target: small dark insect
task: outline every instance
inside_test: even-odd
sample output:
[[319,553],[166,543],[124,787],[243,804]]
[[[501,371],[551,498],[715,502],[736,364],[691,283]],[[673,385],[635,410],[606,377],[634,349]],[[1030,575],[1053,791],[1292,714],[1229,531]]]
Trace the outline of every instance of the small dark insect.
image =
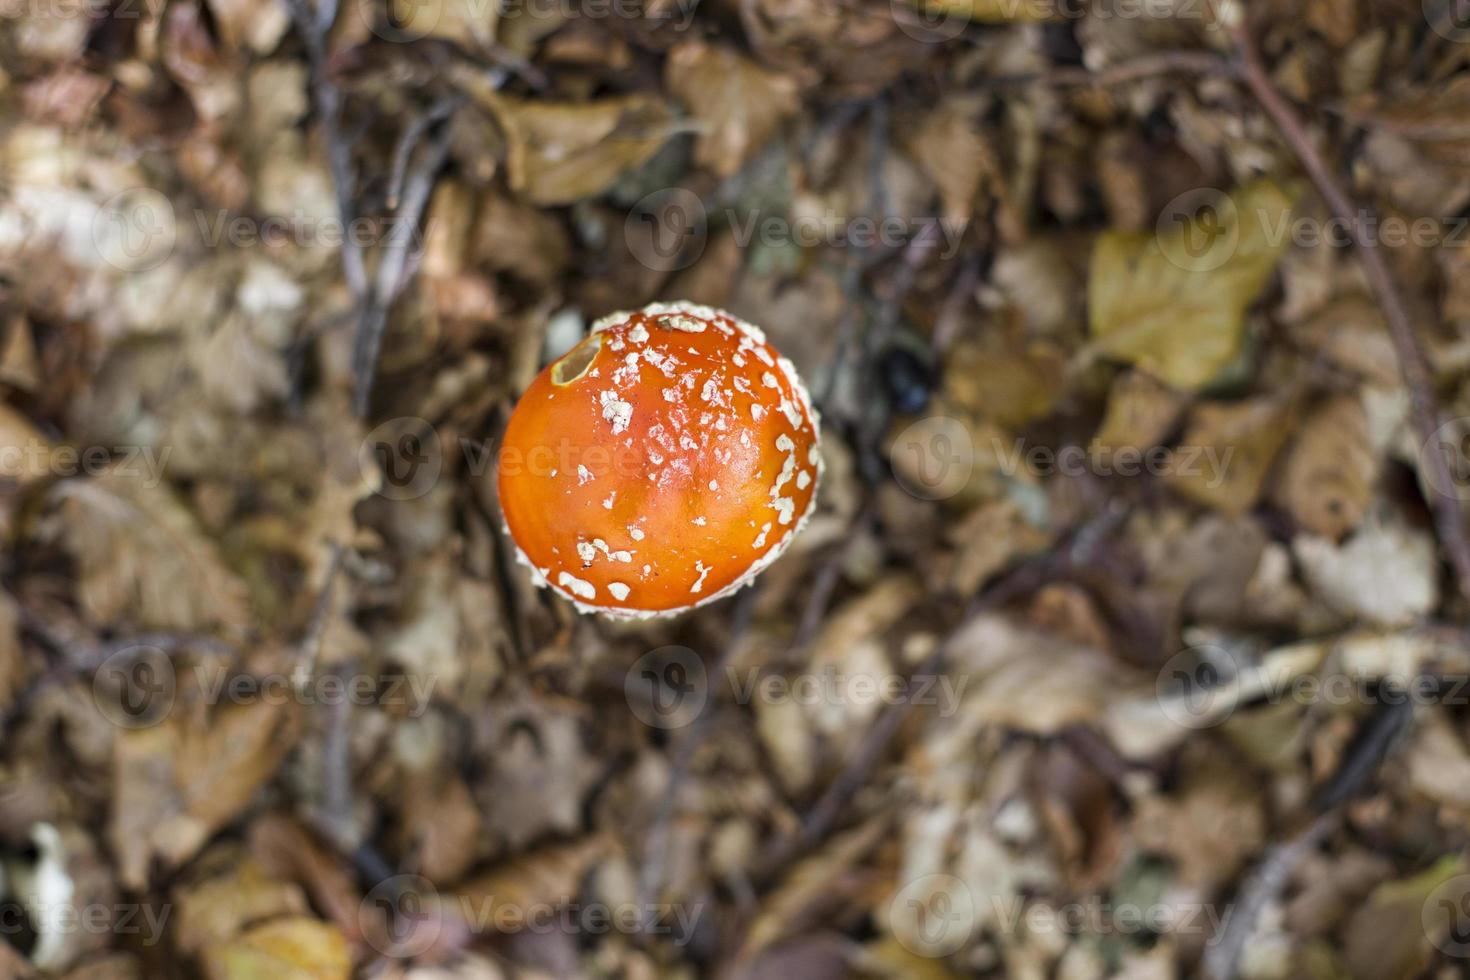
[[879,374],[893,411],[898,414],[910,414],[922,411],[930,400],[936,380],[934,370],[914,352],[904,347],[890,347],[879,360]]

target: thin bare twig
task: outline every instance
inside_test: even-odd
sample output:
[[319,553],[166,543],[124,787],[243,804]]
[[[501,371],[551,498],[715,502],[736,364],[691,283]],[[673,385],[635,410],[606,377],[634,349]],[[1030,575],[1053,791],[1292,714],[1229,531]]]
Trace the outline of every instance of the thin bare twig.
[[[330,78],[326,68],[327,38],[337,14],[338,0],[323,0],[314,12],[307,0],[285,0],[306,50],[310,69],[312,96],[320,118],[342,226],[346,229],[352,228],[356,214],[354,199],[356,181],[351,162],[351,151],[341,131],[342,95]],[[353,295],[359,298],[366,292],[367,284],[364,257],[360,246],[350,234],[343,237],[342,256],[344,276]]]
[[979,83],[986,87],[1020,87],[1037,84],[1065,87],[1096,88],[1110,87],[1169,74],[1208,74],[1231,75],[1235,70],[1229,60],[1211,52],[1190,50],[1170,50],[1143,55],[1097,71],[1079,67],[1059,67],[1041,72],[985,78]]
[[393,231],[378,263],[372,291],[366,298],[360,319],[353,360],[355,384],[353,403],[355,413],[361,418],[366,415],[374,381],[379,350],[391,307],[406,284],[406,271],[421,219],[429,202],[436,174],[447,159],[452,132],[452,126],[444,125],[436,136],[429,140],[403,182],[402,202],[394,217]]
[[1279,131],[1338,220],[1351,230],[1368,284],[1385,315],[1401,373],[1410,398],[1412,420],[1420,445],[1426,449],[1419,454],[1432,486],[1428,501],[1441,544],[1451,560],[1460,594],[1470,600],[1470,541],[1466,535],[1466,523],[1459,499],[1433,488],[1455,486],[1444,455],[1434,449],[1441,418],[1434,391],[1432,371],[1401,294],[1375,237],[1365,228],[1366,213],[1351,198],[1310,137],[1300,116],[1272,82],[1239,4],[1235,4],[1225,19],[1240,63],[1240,76]]
[[433,126],[448,119],[466,99],[462,94],[457,93],[436,103],[426,112],[412,120],[401,135],[395,148],[386,198],[387,207],[391,210],[398,209],[413,152]]
[[1319,816],[1293,837],[1270,848],[1242,887],[1229,917],[1204,955],[1201,965],[1202,975],[1209,980],[1226,980],[1235,976],[1239,958],[1260,914],[1267,905],[1281,894],[1293,870],[1327,835],[1337,822],[1335,812]]
[[315,673],[332,604],[335,582],[342,564],[343,550],[340,544],[334,541],[329,546],[331,556],[323,585],[313,606],[313,610],[304,635],[297,647],[299,653],[293,682],[299,691],[309,684]]
[[1202,973],[1209,980],[1232,980],[1237,975],[1240,957],[1264,908],[1280,896],[1296,866],[1325,839],[1329,832],[1339,823],[1341,806],[1356,795],[1386,758],[1412,721],[1413,701],[1406,696],[1384,705],[1344,756],[1336,772],[1314,800],[1315,818],[1291,839],[1271,847],[1239,889],[1229,918],[1221,924],[1220,930],[1202,958]]

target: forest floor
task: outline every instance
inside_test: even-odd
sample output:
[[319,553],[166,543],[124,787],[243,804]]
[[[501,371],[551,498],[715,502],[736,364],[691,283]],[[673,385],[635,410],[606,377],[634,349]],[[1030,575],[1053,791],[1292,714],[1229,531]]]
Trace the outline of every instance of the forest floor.
[[[1361,980],[1465,977],[1470,966],[1470,535],[1470,24],[1456,0],[340,0],[0,0],[0,942],[0,977],[335,978],[689,977]],[[582,616],[517,566],[496,503],[495,447],[518,393],[598,317],[658,300],[708,303],[760,325],[807,380],[822,414],[825,475],[809,526],[751,589],[677,619],[627,623]]]

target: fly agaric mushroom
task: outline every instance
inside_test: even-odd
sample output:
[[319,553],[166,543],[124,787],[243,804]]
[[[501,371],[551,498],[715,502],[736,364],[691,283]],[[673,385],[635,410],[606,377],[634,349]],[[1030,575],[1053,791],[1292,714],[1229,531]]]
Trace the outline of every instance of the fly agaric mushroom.
[[523,394],[507,425],[499,457],[499,494],[508,532],[538,580],[586,611],[622,618],[672,615],[720,598],[749,583],[787,548],[813,509],[821,468],[817,414],[790,361],[778,356],[759,329],[719,310],[676,302],[607,316],[578,346],[542,371]]

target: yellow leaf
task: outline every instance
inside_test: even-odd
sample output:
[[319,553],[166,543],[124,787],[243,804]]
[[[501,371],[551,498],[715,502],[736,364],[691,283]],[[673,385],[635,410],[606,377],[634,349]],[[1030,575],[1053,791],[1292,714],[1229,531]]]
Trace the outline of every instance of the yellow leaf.
[[1266,285],[1289,238],[1290,196],[1273,182],[1261,180],[1239,189],[1229,197],[1202,192],[1198,199],[1181,200],[1176,221],[1167,214],[1156,232],[1109,232],[1101,236],[1093,252],[1089,290],[1091,332],[1094,339],[1087,353],[1129,361],[1179,389],[1195,390],[1209,383],[1240,351],[1245,312]]
[[1060,7],[1060,0],[923,0],[914,4],[919,10],[931,16],[941,14],[947,17],[963,18],[971,21],[989,23],[1019,23],[1040,22],[1063,19],[1064,14]]
[[256,927],[227,944],[204,952],[205,974],[212,980],[346,980],[351,973],[351,960],[347,942],[340,932],[328,924],[308,917],[300,916],[275,920]]

